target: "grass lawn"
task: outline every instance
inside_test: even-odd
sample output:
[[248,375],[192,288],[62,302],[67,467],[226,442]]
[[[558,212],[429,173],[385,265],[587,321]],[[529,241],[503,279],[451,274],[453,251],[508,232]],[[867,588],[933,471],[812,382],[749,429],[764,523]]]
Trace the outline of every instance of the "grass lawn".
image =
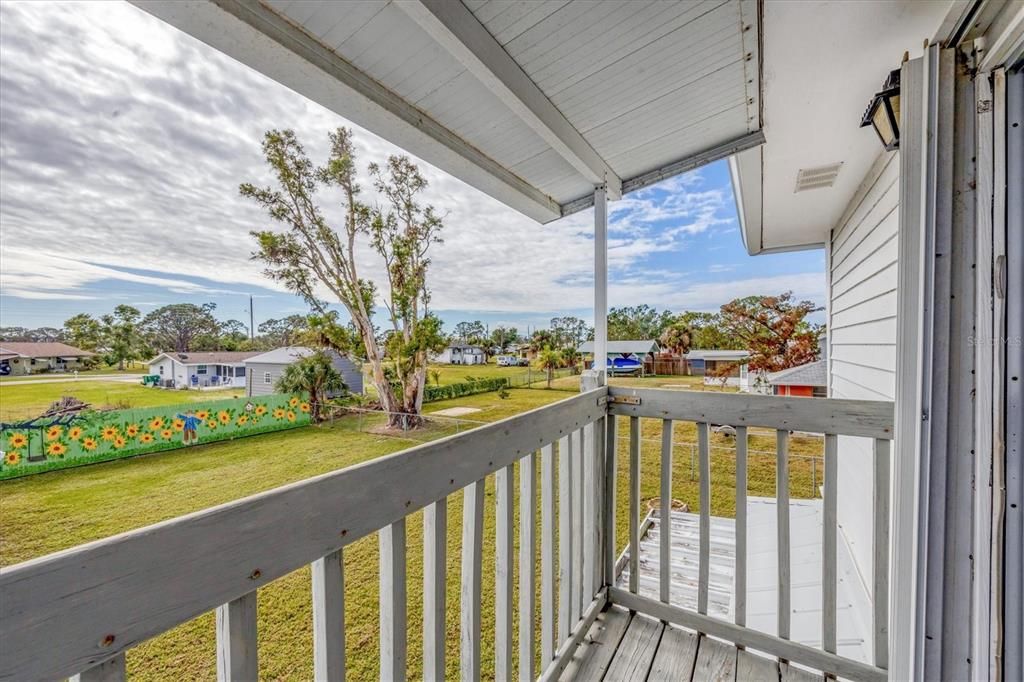
[[[634,376],[611,376],[608,383],[613,386],[637,388],[665,388],[673,390],[681,390],[734,393],[738,392],[738,388],[732,386],[723,388],[720,384],[708,385],[703,384],[703,377],[659,375],[646,377]],[[579,385],[580,376],[569,376],[556,379],[551,383],[553,388],[577,390]]]
[[[524,378],[531,370],[527,367],[502,367],[492,362],[484,365],[466,365],[430,364],[428,371],[428,385],[435,385],[433,371],[438,373],[438,385],[447,385],[464,382],[470,377],[477,379],[486,379],[498,377],[507,377],[517,380]],[[372,382],[369,363],[364,363],[365,384],[369,386]],[[543,370],[533,368],[531,373],[541,382],[544,377]]]
[[51,403],[64,396],[74,396],[98,409],[107,408],[124,409],[216,400],[244,395],[244,389],[217,391],[180,391],[159,389],[125,381],[76,381],[72,379],[66,382],[38,383],[0,382],[0,421],[8,422],[32,418],[47,409]]
[[[410,441],[360,430],[357,418],[347,417],[328,424],[51,473],[0,483],[0,562],[8,565],[354,464],[409,447]],[[261,678],[308,680],[312,675],[312,628],[309,569],[304,567],[259,591],[259,649]],[[345,548],[347,651],[350,680],[378,677],[378,539],[367,537]],[[216,679],[214,616],[210,612],[128,652],[129,676],[134,679]],[[419,511],[408,518],[409,675],[412,680],[421,675],[422,637],[422,518]],[[489,422],[565,398],[566,392],[518,388],[504,401],[495,392],[429,404],[428,412],[460,405],[482,409],[467,418]],[[448,606],[448,677],[458,677],[460,540],[462,497],[458,493],[449,499]],[[488,480],[483,553],[482,669],[493,669],[494,629],[494,486],[492,477]],[[715,449],[712,470],[712,509],[715,514],[733,515],[733,466],[729,440],[716,434],[711,438]],[[697,508],[697,481],[690,481],[689,445],[696,438],[694,425],[676,424],[674,436],[678,446],[673,462],[674,496]],[[646,500],[657,496],[661,421],[642,420],[641,494]],[[771,495],[774,490],[774,465],[771,457],[751,457],[750,494]],[[623,546],[627,531],[626,506],[627,441],[620,437],[618,545]],[[809,463],[796,459],[791,466],[793,496],[810,495]],[[820,454],[820,440],[793,438],[792,453]],[[773,450],[774,437],[760,434],[751,437],[750,450]],[[621,419],[618,435],[628,436],[627,419]]]

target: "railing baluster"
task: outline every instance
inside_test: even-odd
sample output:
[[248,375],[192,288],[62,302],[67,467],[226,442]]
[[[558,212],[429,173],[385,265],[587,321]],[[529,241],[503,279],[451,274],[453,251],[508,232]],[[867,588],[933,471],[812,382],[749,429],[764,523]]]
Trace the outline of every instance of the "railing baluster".
[[826,434],[824,444],[823,527],[823,537],[822,610],[823,614],[822,627],[823,650],[835,654],[837,643],[837,492],[837,436],[833,434]]
[[318,681],[340,682],[345,679],[344,574],[343,550],[339,549],[313,562],[311,566],[312,580],[314,678]]
[[555,577],[554,546],[555,508],[554,504],[555,467],[553,445],[545,445],[541,451],[541,546],[541,664],[544,668],[553,659],[555,650],[554,634],[555,626]]
[[424,646],[424,679],[429,682],[445,680],[446,639],[446,599],[447,523],[447,497],[426,506],[423,517],[424,529],[423,551],[424,555],[424,615],[423,624]]
[[604,485],[604,459],[605,417],[593,422],[593,441],[591,470],[592,474],[590,484],[594,489],[594,507],[592,515],[594,523],[593,551],[591,569],[593,580],[594,592],[600,591],[603,581],[603,562],[602,553],[604,529],[603,515],[605,494]]
[[573,554],[572,567],[573,574],[571,599],[572,611],[572,624],[576,623],[582,615],[583,601],[583,535],[583,489],[582,482],[585,475],[582,459],[582,430],[578,430],[572,433],[571,448],[573,462],[572,471],[572,545]]
[[617,417],[613,415],[608,415],[605,420],[604,465],[603,524],[603,580],[605,584],[612,585],[616,582],[615,565],[617,558],[617,553],[615,532],[616,510],[617,454]]
[[71,682],[122,682],[126,679],[125,666],[125,655],[122,653],[113,658],[89,669],[70,678]]
[[461,581],[460,604],[461,615],[460,630],[460,674],[463,682],[475,682],[480,679],[480,654],[482,555],[483,514],[485,480],[481,479],[464,488],[463,513]]
[[873,453],[874,500],[873,507],[873,575],[872,604],[873,660],[877,667],[888,669],[888,618],[889,560],[890,470],[890,441],[882,439],[875,439]]
[[572,502],[571,498],[572,488],[571,481],[572,477],[571,434],[560,439],[558,448],[559,466],[558,484],[559,488],[558,502],[559,508],[559,566],[558,643],[566,641],[574,623],[571,606],[572,584],[573,573],[571,564],[573,560],[572,543]]
[[406,679],[407,634],[406,629],[406,525],[404,517],[378,532],[380,549],[379,558],[380,590],[379,594],[380,626],[380,679],[385,682],[400,682]]
[[789,433],[786,429],[776,430],[776,482],[777,526],[778,598],[777,602],[778,614],[778,636],[785,639],[790,638],[791,601],[790,588],[790,532],[788,455]]
[[736,431],[736,523],[735,527],[736,537],[735,596],[735,623],[740,626],[745,626],[746,614],[747,587],[746,583],[747,573],[747,492],[748,437],[746,426],[737,426]]
[[535,516],[536,502],[535,455],[532,453],[520,460],[519,525],[519,650],[518,666],[519,679],[525,682],[534,679],[534,614],[535,584]]
[[257,632],[257,594],[255,590],[216,609],[217,671],[219,682],[254,680],[258,679]]
[[513,520],[513,466],[510,465],[496,471],[496,538],[495,569],[495,679],[500,682],[510,679],[512,668],[512,633],[513,621],[512,606],[513,584],[513,536],[512,532]]
[[710,565],[710,459],[709,426],[706,422],[697,423],[699,459],[699,504],[700,508],[699,529],[699,563],[697,608],[699,614],[707,614],[708,604]]
[[660,598],[663,603],[670,603],[671,567],[671,529],[672,487],[673,421],[667,419],[662,422],[661,470],[660,489],[660,517],[659,521],[660,553]]
[[594,549],[596,520],[594,511],[596,498],[596,490],[594,484],[595,461],[593,456],[594,450],[594,424],[588,424],[580,432],[583,437],[581,478],[583,516],[582,573],[582,602],[581,609],[586,607],[593,598],[595,592],[594,587]]
[[630,417],[630,438],[629,443],[630,449],[628,493],[629,503],[629,591],[635,594],[639,592],[639,537],[640,515],[639,508],[640,486],[640,417]]

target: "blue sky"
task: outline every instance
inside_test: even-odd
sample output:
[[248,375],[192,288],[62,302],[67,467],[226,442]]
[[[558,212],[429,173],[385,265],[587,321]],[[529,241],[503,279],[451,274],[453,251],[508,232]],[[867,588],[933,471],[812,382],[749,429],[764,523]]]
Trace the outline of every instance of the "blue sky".
[[[217,317],[248,322],[249,295],[253,296],[256,322],[306,311],[302,301],[272,286],[248,257],[253,245],[248,231],[268,228],[267,218],[237,195],[240,181],[269,182],[259,149],[262,132],[271,127],[294,127],[316,163],[325,159],[327,131],[349,122],[127,4],[60,3],[0,3],[0,268],[0,326],[57,326],[76,312],[103,314],[122,302],[146,311],[171,302],[217,303]],[[648,304],[673,310],[713,310],[734,297],[794,290],[797,296],[823,303],[824,251],[749,257],[742,246],[727,168],[722,161],[631,195],[610,205],[610,305]],[[439,170],[423,164],[430,185],[425,199],[447,214],[443,243],[435,248],[430,276],[434,308],[451,328],[457,321],[478,319],[490,325],[545,326],[552,316],[570,314],[592,320],[593,215],[591,210],[541,226]],[[401,150],[354,125],[360,166]],[[367,248],[364,270],[380,276],[380,265]],[[52,35],[70,36],[75,40],[50,41]]]

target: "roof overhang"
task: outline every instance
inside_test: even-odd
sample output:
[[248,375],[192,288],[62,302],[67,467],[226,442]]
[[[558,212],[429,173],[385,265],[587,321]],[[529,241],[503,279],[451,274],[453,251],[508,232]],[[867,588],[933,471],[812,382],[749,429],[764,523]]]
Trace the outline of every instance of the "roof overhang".
[[682,3],[593,3],[586,0],[538,0],[528,3],[499,0],[365,0],[358,2],[316,3],[287,0],[133,0],[136,5],[542,223],[592,206],[594,187],[605,186],[609,199],[761,144],[759,0],[712,0]]
[[[864,109],[891,70],[898,67],[905,51],[912,57],[920,55],[924,41],[932,39],[950,14],[964,9],[952,1],[914,2],[879,0],[866,8],[861,2],[799,1],[764,2],[762,25],[763,112],[765,145],[738,154],[729,161],[744,245],[750,255],[821,247],[879,154],[884,153],[872,129],[858,127]],[[817,184],[797,191],[799,171],[815,171],[839,165],[831,185]]]

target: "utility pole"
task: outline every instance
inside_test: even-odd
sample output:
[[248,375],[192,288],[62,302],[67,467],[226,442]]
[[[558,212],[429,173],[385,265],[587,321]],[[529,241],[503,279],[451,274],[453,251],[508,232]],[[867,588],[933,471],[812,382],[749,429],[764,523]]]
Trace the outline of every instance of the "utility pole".
[[250,327],[250,340],[254,340],[254,316],[253,301],[253,297],[251,294],[249,297]]

